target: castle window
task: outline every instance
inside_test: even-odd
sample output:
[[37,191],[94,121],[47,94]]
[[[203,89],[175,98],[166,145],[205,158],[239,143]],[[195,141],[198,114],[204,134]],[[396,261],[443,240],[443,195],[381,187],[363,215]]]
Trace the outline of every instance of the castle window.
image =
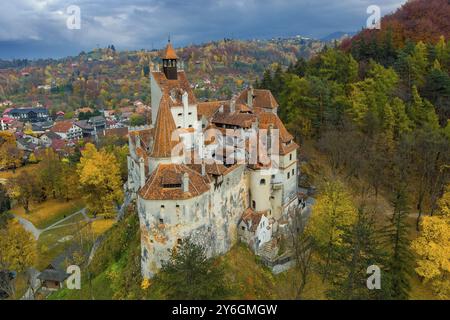
[[287,175],[287,179],[291,178],[290,177],[290,172],[288,172]]
[[188,112],[188,115],[192,115],[192,112]]
[[245,231],[245,227],[243,226],[241,227],[243,231]]
[[190,128],[192,128],[192,125],[187,126]]
[[290,160],[292,160],[292,152],[289,157]]
[[294,176],[295,170],[296,169],[292,169],[292,176]]
[[177,126],[178,129],[182,128],[180,127],[182,126]]
[[252,208],[255,209],[256,205],[256,203],[253,199],[252,204]]
[[178,204],[177,203],[176,208],[180,208],[180,205]]
[[260,182],[261,185],[265,185],[266,184],[266,180],[265,179],[261,179]]
[[164,209],[166,207],[163,205],[161,205],[161,209]]
[[160,224],[164,224],[164,219],[160,218],[159,220]]
[[182,239],[178,238],[180,239],[177,239],[178,246],[179,245],[183,244],[182,243]]
[[178,116],[182,116],[182,113],[178,113]]

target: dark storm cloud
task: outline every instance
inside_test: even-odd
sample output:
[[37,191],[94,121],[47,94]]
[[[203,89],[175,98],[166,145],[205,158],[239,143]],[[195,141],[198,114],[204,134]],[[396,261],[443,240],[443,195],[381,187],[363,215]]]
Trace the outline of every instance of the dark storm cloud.
[[[191,43],[197,43],[226,37],[243,38],[265,38],[298,35],[319,38],[336,31],[357,31],[364,25],[368,16],[365,9],[371,4],[380,5],[383,14],[391,12],[402,4],[405,0],[338,0],[213,0],[209,1],[201,0],[127,0],[17,0],[3,3],[0,12],[0,57],[10,57],[16,55],[32,57],[45,56],[61,56],[100,46],[112,44],[121,49],[160,48],[170,34],[176,46]],[[67,8],[71,5],[78,5],[81,10],[81,30],[70,30],[66,28]]]

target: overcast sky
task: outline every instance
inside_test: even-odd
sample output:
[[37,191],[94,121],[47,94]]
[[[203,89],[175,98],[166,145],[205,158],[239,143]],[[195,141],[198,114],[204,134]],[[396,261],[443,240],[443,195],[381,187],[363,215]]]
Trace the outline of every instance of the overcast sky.
[[[97,46],[104,47],[113,43],[118,50],[124,49],[161,48],[165,43],[169,34],[175,46],[181,46],[192,43],[200,43],[225,37],[243,39],[281,37],[297,35],[320,38],[337,31],[359,31],[365,24],[368,16],[366,12],[368,5],[379,5],[382,15],[392,12],[403,4],[405,0],[24,0],[23,0],[2,0],[0,8],[0,58],[16,58],[59,57],[78,54],[81,50],[89,50]],[[69,17],[67,10],[72,4],[80,7],[81,29],[68,29],[66,21]]]

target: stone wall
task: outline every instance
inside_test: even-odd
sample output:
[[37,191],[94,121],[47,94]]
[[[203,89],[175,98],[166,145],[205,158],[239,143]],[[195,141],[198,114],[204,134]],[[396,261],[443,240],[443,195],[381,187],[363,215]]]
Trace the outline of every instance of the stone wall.
[[138,196],[138,210],[141,228],[141,248],[142,252],[141,259],[143,277],[150,278],[161,268],[163,262],[169,259],[171,251],[179,242],[189,237],[195,242],[206,248],[208,256],[216,256],[227,252],[237,240],[237,225],[242,214],[248,206],[248,182],[244,166],[239,166],[223,177],[223,181],[220,185],[212,181],[210,191],[191,199],[177,201],[173,200],[144,200]]

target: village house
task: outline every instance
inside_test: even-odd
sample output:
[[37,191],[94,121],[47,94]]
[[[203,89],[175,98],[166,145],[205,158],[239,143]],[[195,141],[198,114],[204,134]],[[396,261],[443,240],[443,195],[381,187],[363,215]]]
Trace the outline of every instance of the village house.
[[83,136],[83,130],[77,125],[72,121],[59,121],[61,122],[56,122],[52,128],[49,130],[59,135],[62,139],[69,140],[77,140],[82,138]]
[[145,278],[151,278],[170,257],[171,250],[188,238],[204,247],[209,257],[226,253],[237,241],[246,242],[259,256],[267,252],[267,245],[280,237],[280,231],[299,204],[298,193],[297,151],[298,146],[277,115],[278,104],[270,91],[249,88],[227,101],[198,102],[184,71],[179,67],[178,58],[170,42],[162,54],[162,67],[150,71],[152,124],[129,130],[128,180],[124,188],[136,199],[141,229],[141,263],[142,273]]
[[38,107],[34,108],[12,108],[5,111],[3,115],[8,117],[14,119],[18,120],[22,122],[42,122],[46,121],[50,119],[49,113],[47,109],[42,107]]
[[41,143],[46,147],[48,147],[52,145],[53,141],[62,139],[61,136],[56,133],[52,131],[48,131],[46,132],[40,136]]

